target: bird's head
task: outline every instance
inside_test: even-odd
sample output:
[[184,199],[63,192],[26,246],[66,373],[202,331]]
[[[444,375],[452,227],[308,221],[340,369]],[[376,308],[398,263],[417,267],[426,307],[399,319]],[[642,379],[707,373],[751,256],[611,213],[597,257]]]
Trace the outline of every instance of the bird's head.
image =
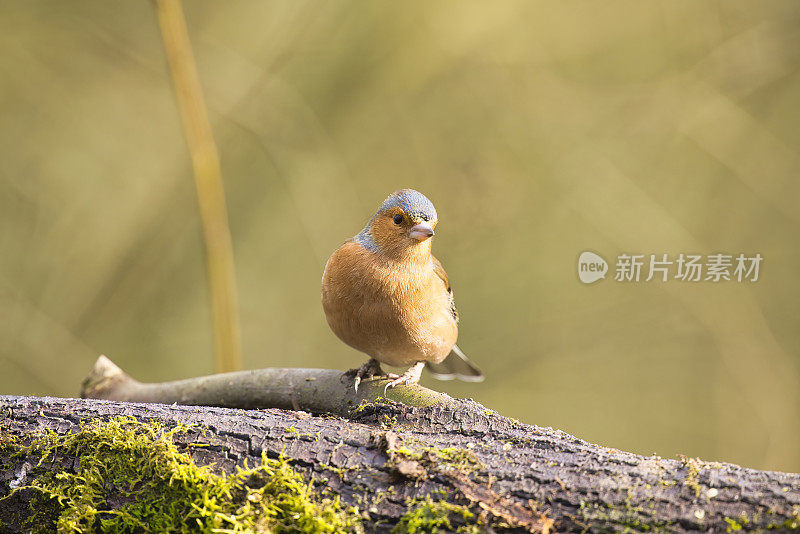
[[378,210],[363,230],[356,237],[356,241],[369,250],[396,257],[418,256],[427,261],[431,247],[431,243],[438,220],[436,211],[431,201],[422,194],[412,189],[402,189],[391,194],[381,205]]

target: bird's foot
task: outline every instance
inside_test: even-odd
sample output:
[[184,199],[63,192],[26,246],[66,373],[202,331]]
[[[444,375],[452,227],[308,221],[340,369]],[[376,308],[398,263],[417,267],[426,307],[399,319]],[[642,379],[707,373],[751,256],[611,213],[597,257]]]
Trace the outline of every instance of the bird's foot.
[[359,384],[361,383],[363,379],[367,379],[377,375],[382,375],[383,371],[380,366],[379,362],[373,358],[371,358],[358,369],[351,369],[344,374],[347,376],[352,375],[354,378],[354,389],[357,393]]
[[425,366],[425,362],[417,362],[401,375],[391,373],[386,376],[392,380],[385,386],[384,394],[391,388],[395,387],[402,384],[407,384],[412,385],[418,383],[421,377],[422,372]]

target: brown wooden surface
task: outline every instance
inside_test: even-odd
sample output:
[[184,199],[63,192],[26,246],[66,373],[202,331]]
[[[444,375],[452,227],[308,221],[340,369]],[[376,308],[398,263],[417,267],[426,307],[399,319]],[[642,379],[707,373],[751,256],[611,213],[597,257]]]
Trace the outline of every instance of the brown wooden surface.
[[[247,460],[252,465],[265,450],[271,458],[283,453],[304,475],[324,481],[348,503],[358,503],[369,511],[368,530],[389,530],[406,510],[407,500],[442,489],[452,502],[467,505],[494,523],[516,524],[519,531],[541,528],[541,512],[554,520],[555,531],[616,531],[661,526],[670,531],[727,530],[730,519],[748,518],[748,528],[782,524],[798,515],[800,504],[800,475],[759,471],[726,464],[644,457],[591,444],[557,430],[526,425],[500,416],[469,400],[453,400],[446,405],[423,408],[398,405],[370,405],[349,419],[275,409],[252,411],[222,408],[126,403],[94,400],[0,396],[0,421],[3,431],[27,439],[49,428],[61,433],[75,431],[83,420],[128,415],[144,420],[155,419],[169,423],[198,423],[208,428],[206,434],[195,433],[176,438],[180,443],[207,442],[214,446],[188,449],[200,463],[215,463],[227,472]],[[405,445],[415,450],[453,447],[470,451],[485,465],[470,475],[453,471],[432,457],[420,462],[406,462],[391,451]],[[0,521],[10,533],[28,513],[26,500],[16,497],[0,503]],[[0,457],[0,498],[9,492],[9,482],[18,476],[24,458]],[[61,469],[70,462],[58,462]]]

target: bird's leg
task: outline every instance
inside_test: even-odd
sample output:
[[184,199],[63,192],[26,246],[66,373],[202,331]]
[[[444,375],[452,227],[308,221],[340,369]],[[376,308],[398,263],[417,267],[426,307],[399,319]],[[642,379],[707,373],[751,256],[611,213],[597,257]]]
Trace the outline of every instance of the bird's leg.
[[395,375],[397,377],[385,386],[385,393],[389,389],[401,384],[407,384],[412,385],[418,383],[421,377],[422,372],[425,366],[425,362],[424,361],[418,362],[411,366],[406,372],[399,376]]
[[357,393],[359,385],[364,378],[370,378],[376,375],[382,375],[383,371],[380,366],[380,364],[375,358],[371,358],[358,369],[352,369],[346,372],[345,375],[354,375],[354,388]]

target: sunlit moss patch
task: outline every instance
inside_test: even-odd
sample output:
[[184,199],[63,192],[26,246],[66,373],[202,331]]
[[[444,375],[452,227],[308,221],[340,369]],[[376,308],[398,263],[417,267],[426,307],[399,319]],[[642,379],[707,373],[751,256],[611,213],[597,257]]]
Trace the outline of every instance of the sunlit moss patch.
[[47,470],[24,485],[37,493],[32,502],[31,529],[44,531],[75,532],[271,532],[359,532],[361,528],[356,510],[343,507],[337,497],[323,497],[293,469],[285,458],[270,459],[263,455],[259,466],[239,468],[231,475],[217,474],[208,466],[198,466],[189,454],[180,451],[173,441],[174,434],[186,431],[186,427],[167,428],[160,422],[142,423],[131,417],[122,417],[103,422],[97,421],[82,425],[77,433],[62,435],[49,431],[25,447],[19,446],[16,453],[39,459],[39,464],[65,465],[64,469]]

